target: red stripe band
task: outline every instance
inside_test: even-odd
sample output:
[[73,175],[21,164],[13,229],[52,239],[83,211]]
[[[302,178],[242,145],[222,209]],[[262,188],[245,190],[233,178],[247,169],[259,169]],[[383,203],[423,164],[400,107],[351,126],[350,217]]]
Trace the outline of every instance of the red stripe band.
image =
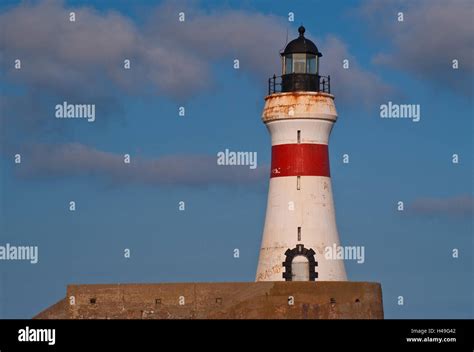
[[272,146],[271,177],[298,176],[323,176],[330,177],[329,161],[328,154],[328,146],[321,144],[283,144]]

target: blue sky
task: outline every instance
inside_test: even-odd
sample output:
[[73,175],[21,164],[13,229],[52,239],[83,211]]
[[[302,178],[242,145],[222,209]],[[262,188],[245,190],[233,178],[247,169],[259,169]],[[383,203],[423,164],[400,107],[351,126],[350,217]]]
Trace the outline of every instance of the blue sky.
[[[221,281],[254,281],[265,212],[270,154],[270,138],[260,118],[269,77],[279,71],[279,51],[303,23],[323,54],[320,71],[331,76],[339,117],[330,140],[330,160],[339,234],[343,244],[365,246],[365,264],[346,261],[349,280],[382,282],[386,318],[473,318],[473,164],[473,54],[472,5],[467,1],[414,1],[409,3],[365,1],[258,1],[223,1],[165,2],[138,1],[35,1],[22,4],[3,0],[0,10],[1,46],[1,151],[0,244],[38,245],[39,263],[0,261],[0,318],[28,318],[64,297],[67,283]],[[97,104],[96,122],[55,119],[54,105],[64,102]],[[216,168],[216,153],[225,149],[258,152],[258,170],[245,167]],[[421,120],[379,118],[380,103],[420,104]],[[131,166],[119,163],[126,152],[132,156]],[[131,70],[123,70],[123,58],[131,58]],[[76,24],[68,22],[69,11],[77,12]],[[22,70],[14,70],[14,59],[22,59]],[[396,211],[399,200],[405,202],[405,212]],[[14,154],[22,154],[22,164],[14,164]],[[350,164],[342,164],[342,154],[350,154]],[[186,211],[178,211],[178,201],[186,201]],[[78,209],[71,213],[67,207],[73,199]],[[180,12],[187,14],[184,24],[177,21]],[[452,69],[452,59],[459,59],[459,70]],[[180,105],[186,108],[186,116],[177,116]],[[131,258],[123,258],[124,248],[131,249]],[[459,164],[452,164],[452,154],[459,154]],[[240,59],[240,68],[235,71],[232,60]],[[349,59],[350,69],[343,69],[342,60]],[[233,258],[234,248],[240,249],[240,259]],[[459,258],[452,258],[452,249],[459,249]],[[295,22],[288,22],[289,11],[295,14]],[[399,11],[404,13],[403,23],[396,20]],[[397,305],[398,296],[404,296],[404,306]]]

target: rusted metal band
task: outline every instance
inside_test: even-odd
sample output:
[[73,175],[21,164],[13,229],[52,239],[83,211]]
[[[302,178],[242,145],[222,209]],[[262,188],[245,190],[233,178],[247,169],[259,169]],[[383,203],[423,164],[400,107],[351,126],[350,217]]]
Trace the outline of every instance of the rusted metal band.
[[330,173],[328,151],[328,146],[323,144],[282,144],[272,146],[271,177],[298,176],[323,176],[330,177]]

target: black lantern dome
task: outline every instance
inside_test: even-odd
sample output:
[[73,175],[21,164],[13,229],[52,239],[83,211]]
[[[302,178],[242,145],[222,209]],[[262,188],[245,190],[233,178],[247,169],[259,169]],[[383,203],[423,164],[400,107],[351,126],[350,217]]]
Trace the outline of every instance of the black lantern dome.
[[319,51],[316,45],[310,40],[304,37],[305,27],[301,26],[298,29],[299,37],[289,42],[283,51],[282,56],[297,53],[301,53],[312,54],[320,57],[323,55]]
[[275,76],[269,80],[269,94],[280,92],[309,91],[330,93],[330,77],[321,76],[319,72],[319,60],[322,54],[318,49],[314,42],[308,39],[304,36],[305,28],[302,26],[298,27],[299,37],[291,41],[287,44],[283,52],[281,52],[282,64],[282,74],[280,78]]

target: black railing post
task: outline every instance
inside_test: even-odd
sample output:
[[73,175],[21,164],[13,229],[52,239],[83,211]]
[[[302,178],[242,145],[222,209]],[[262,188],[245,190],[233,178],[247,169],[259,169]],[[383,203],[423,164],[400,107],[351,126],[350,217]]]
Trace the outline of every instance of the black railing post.
[[331,93],[330,80],[330,75],[328,75],[328,93],[330,94]]
[[276,91],[276,76],[274,73],[273,78],[273,93],[277,92]]

